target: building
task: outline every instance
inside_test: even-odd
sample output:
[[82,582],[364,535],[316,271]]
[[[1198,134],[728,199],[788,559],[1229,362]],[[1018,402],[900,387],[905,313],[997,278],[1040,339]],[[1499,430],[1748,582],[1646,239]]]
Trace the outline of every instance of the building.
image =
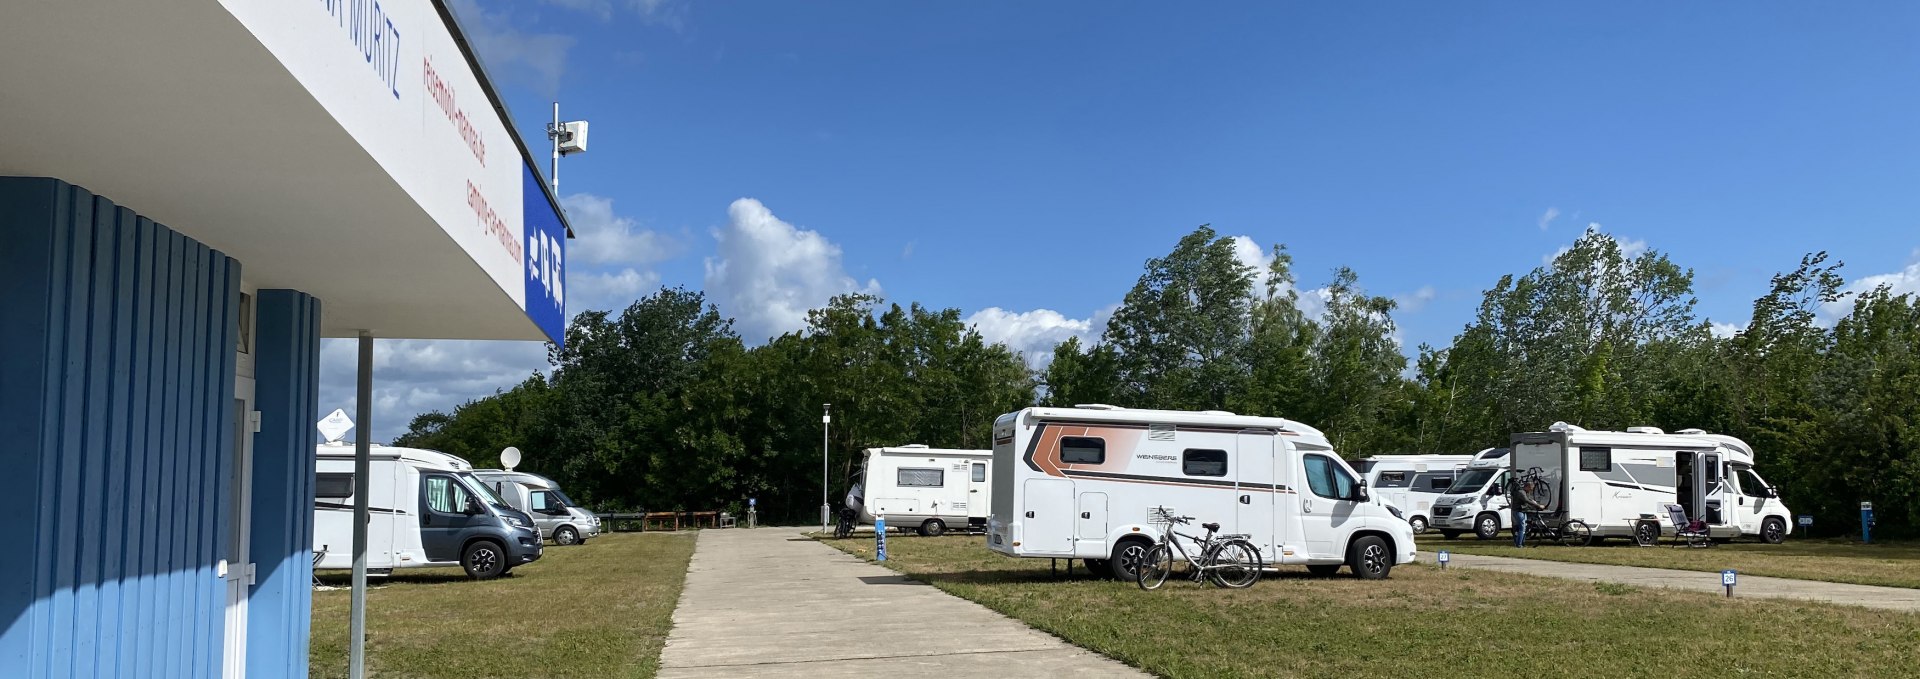
[[0,6],[0,349],[0,465],[19,486],[0,496],[0,513],[24,546],[0,564],[0,673],[7,676],[282,677],[307,673],[318,340],[323,337],[461,338],[562,341],[567,225],[491,85],[442,0],[29,0]]

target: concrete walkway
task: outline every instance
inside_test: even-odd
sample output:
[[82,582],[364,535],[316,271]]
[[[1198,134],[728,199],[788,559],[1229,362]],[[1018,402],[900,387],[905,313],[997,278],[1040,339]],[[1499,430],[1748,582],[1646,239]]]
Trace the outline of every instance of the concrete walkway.
[[939,676],[943,679],[974,677],[997,679],[1014,676],[1145,677],[1143,673],[1030,628],[1024,624],[809,539],[793,528],[702,530],[673,619],[674,625],[661,656],[660,678],[832,676],[845,677]]
[[[1591,581],[1604,581],[1632,585],[1714,593],[1724,593],[1718,572],[1705,572],[1625,566],[1576,563],[1466,554],[1452,553],[1449,566]],[[1920,589],[1860,585],[1746,575],[1740,574],[1734,596],[1744,598],[1798,599],[1909,612],[1920,612]],[[1421,552],[1422,563],[1436,563],[1434,553]]]

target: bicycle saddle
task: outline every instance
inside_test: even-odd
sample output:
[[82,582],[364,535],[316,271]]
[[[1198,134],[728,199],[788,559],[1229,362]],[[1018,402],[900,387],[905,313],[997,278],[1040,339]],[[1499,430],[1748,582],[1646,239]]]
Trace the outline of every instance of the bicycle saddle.
[[1217,532],[1221,527],[1219,523],[1211,522],[1202,524],[1202,527],[1211,532]]

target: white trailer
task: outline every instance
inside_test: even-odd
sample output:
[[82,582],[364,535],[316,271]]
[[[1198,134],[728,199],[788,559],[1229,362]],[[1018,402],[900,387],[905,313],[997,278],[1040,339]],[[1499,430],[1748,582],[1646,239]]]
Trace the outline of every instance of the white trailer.
[[[367,568],[383,573],[395,568],[461,566],[473,577],[483,579],[506,574],[515,567],[539,559],[543,551],[538,531],[528,515],[507,505],[474,475],[464,459],[436,451],[375,445],[371,449],[368,480]],[[354,444],[323,444],[317,447],[314,536],[315,567],[321,569],[352,568],[355,449]]]
[[1372,493],[1400,510],[1416,534],[1423,533],[1430,527],[1433,502],[1450,488],[1458,472],[1474,459],[1472,455],[1404,454],[1400,455],[1378,455],[1362,458],[1355,467],[1364,477]]
[[1704,519],[1713,538],[1730,538],[1751,535],[1769,543],[1781,543],[1792,529],[1790,510],[1779,501],[1777,492],[1754,471],[1753,450],[1741,439],[1690,429],[1668,434],[1654,427],[1630,427],[1626,432],[1592,431],[1558,422],[1547,431],[1512,435],[1511,484],[1522,485],[1531,477],[1545,482],[1536,494],[1516,493],[1523,508],[1553,517],[1578,520],[1592,527],[1594,536],[1631,537],[1650,543],[1654,529],[1671,535],[1674,529],[1666,519],[1666,504],[1680,504],[1690,518]]
[[1127,409],[1095,405],[1070,408],[1030,408],[998,417],[993,428],[993,503],[987,531],[990,549],[1012,557],[1083,558],[1089,568],[1129,580],[1160,529],[1149,524],[1149,509],[1158,506],[1222,525],[1222,532],[1248,534],[1269,565],[1304,565],[1317,574],[1330,574],[1347,564],[1362,578],[1385,578],[1392,566],[1416,560],[1412,528],[1384,505],[1373,502],[1362,479],[1338,456],[1322,432],[1296,421],[1225,413]]
[[862,524],[873,525],[876,516],[884,516],[890,527],[915,528],[921,535],[938,536],[952,528],[975,528],[984,526],[992,495],[988,481],[993,451],[931,448],[920,443],[900,446],[867,449],[856,482],[848,494],[847,507],[857,511]]

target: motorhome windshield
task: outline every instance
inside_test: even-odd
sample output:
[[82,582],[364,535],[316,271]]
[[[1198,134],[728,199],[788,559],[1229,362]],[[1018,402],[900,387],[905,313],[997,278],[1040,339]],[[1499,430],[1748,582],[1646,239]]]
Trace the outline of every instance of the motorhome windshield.
[[561,502],[566,506],[575,508],[578,504],[556,487],[549,491],[553,497]]
[[484,498],[496,507],[502,509],[507,509],[505,501],[498,495],[494,491],[490,485],[482,482],[473,474],[466,472],[458,474],[476,494]]
[[1447,494],[1462,494],[1478,492],[1500,470],[1494,469],[1474,469],[1466,472],[1456,479],[1446,491]]

